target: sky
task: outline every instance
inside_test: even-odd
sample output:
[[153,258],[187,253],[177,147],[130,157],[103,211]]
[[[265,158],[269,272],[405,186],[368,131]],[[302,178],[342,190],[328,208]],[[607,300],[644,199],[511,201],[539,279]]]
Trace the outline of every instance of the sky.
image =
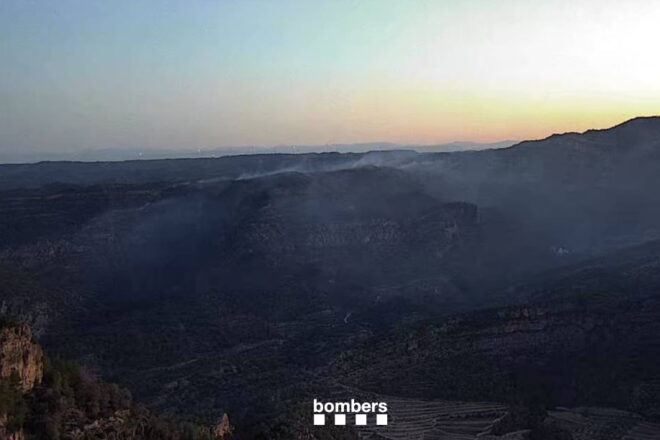
[[0,0],[0,151],[73,151],[85,149],[129,148],[190,150],[242,146],[304,145],[383,141],[410,144],[433,144],[459,140],[483,142],[544,137],[553,133],[607,127],[638,115],[660,115],[660,58],[657,54],[660,37],[660,2],[656,0],[451,0],[302,0],[298,1],[142,0]]

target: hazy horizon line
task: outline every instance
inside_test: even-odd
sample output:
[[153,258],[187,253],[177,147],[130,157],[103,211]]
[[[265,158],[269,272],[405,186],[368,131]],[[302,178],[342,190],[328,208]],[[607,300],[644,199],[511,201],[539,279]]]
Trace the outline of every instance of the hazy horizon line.
[[[89,162],[199,158],[209,158],[242,155],[265,154],[295,154],[318,153],[363,153],[371,151],[419,150],[458,151],[503,148],[517,144],[521,140],[506,139],[501,141],[489,142],[479,142],[458,140],[444,143],[408,144],[385,141],[357,142],[353,143],[297,144],[257,145],[228,146],[204,148],[155,148],[119,147],[88,148],[83,150],[59,151],[36,150],[11,152],[0,152],[0,164],[14,164],[65,161],[72,161]],[[106,158],[94,159],[89,157],[96,155],[133,155],[126,158]]]
[[[282,144],[261,146],[257,145],[231,146],[189,149],[157,148],[117,147],[92,148],[75,151],[53,151],[36,150],[24,152],[0,152],[0,164],[5,165],[16,164],[27,164],[45,162],[117,162],[141,160],[196,159],[262,154],[301,154],[324,153],[360,153],[401,150],[423,152],[449,152],[472,151],[507,148],[527,142],[541,141],[552,137],[573,134],[583,134],[593,131],[610,130],[636,120],[649,119],[660,119],[660,115],[646,115],[629,118],[604,128],[590,128],[583,131],[573,131],[557,132],[538,138],[518,140],[508,139],[492,142],[481,142],[457,140],[443,143],[413,143],[409,144],[384,141],[314,144]],[[136,156],[132,157],[100,158],[84,157],[102,153],[109,154],[131,154]],[[28,156],[42,155],[42,158],[28,159]]]

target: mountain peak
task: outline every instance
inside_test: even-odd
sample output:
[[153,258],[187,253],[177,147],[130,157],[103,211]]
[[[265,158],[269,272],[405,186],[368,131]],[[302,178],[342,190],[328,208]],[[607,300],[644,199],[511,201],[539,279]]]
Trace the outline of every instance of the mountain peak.
[[620,148],[629,149],[644,146],[648,148],[655,148],[660,142],[660,116],[645,116],[631,119],[606,129],[594,130],[585,131],[582,135],[588,140],[610,145],[615,145]]
[[507,149],[519,151],[519,147],[525,147],[531,145],[552,145],[569,143],[583,145],[596,145],[614,147],[618,149],[627,149],[636,148],[643,145],[652,148],[660,144],[660,116],[639,116],[610,127],[602,129],[590,129],[583,132],[574,132],[556,133],[542,139],[523,141]]
[[593,129],[585,131],[584,134],[589,133],[596,132],[600,132],[613,130],[628,129],[632,129],[636,130],[643,129],[654,128],[660,131],[660,116],[638,116],[608,128],[598,129]]

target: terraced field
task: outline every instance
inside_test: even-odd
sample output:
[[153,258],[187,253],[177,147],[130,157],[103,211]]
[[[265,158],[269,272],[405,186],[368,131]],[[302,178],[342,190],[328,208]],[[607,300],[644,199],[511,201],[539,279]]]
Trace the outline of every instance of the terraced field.
[[[360,439],[415,440],[462,440],[477,439],[492,440],[510,437],[489,435],[489,429],[506,411],[504,406],[496,403],[472,402],[421,401],[405,399],[389,399],[389,426],[380,426],[370,425],[358,428]],[[647,422],[634,414],[609,408],[578,408],[553,411],[549,413],[550,421],[565,430],[570,432],[574,440],[660,440],[660,424]]]
[[506,408],[502,405],[497,403],[428,401],[404,399],[385,399],[388,403],[388,426],[367,425],[359,429],[360,438],[366,439],[377,438],[396,440],[457,440],[474,439],[479,434],[487,431],[494,422],[505,413]]
[[[507,413],[507,407],[503,404],[492,402],[472,402],[416,399],[381,395],[366,391],[331,380],[317,378],[316,389],[325,389],[324,401],[348,401],[352,398],[359,401],[372,402],[388,402],[388,426],[376,426],[374,416],[368,416],[368,425],[355,427],[360,439],[401,440],[492,440],[517,437],[498,436],[490,434],[491,428],[502,417]],[[660,424],[648,422],[636,414],[612,408],[586,407],[577,408],[559,408],[548,412],[546,424],[556,426],[572,435],[573,440],[660,440]],[[346,419],[349,425],[353,425],[353,420],[350,416]]]
[[[388,426],[377,426],[373,415],[368,416],[367,425],[356,427],[360,439],[421,440],[430,440],[439,439],[454,440],[473,439],[480,433],[486,432],[494,422],[506,413],[506,405],[489,402],[469,402],[405,398],[378,394],[347,385],[332,379],[316,377],[317,381],[309,380],[308,385],[314,384],[316,390],[324,390],[322,395],[317,395],[322,401],[348,401],[352,399],[363,402],[387,402]],[[350,415],[347,419],[347,424],[353,425],[353,420]]]
[[654,423],[643,422],[639,422],[624,436],[622,440],[654,440],[660,438],[660,424]]
[[660,424],[647,422],[636,415],[628,412],[609,408],[598,408],[590,407],[588,408],[562,409],[549,412],[549,418],[562,428],[571,432],[574,440],[653,440],[660,439]]

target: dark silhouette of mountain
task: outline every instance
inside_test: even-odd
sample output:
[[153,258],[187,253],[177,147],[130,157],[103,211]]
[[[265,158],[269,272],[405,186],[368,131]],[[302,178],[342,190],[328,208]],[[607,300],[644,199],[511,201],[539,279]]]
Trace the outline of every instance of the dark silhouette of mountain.
[[[291,433],[305,425],[305,406],[313,396],[359,394],[389,396],[404,406],[394,410],[407,430],[431,420],[444,420],[459,435],[497,435],[517,429],[553,437],[578,432],[564,420],[579,418],[595,430],[604,419],[581,412],[554,413],[555,406],[611,406],[625,411],[610,420],[626,436],[645,429],[641,418],[657,419],[657,297],[660,209],[656,189],[660,184],[660,117],[634,119],[609,129],[562,134],[501,149],[445,153],[387,152],[251,155],[216,158],[87,163],[59,162],[0,166],[0,311],[28,320],[48,351],[77,361],[128,388],[154,411],[179,419],[195,418],[209,424],[226,411],[237,425],[237,435]],[[481,402],[482,416],[442,402],[448,399]],[[474,427],[452,425],[450,414],[465,412],[474,415]],[[429,420],[410,419],[410,408],[426,408]]]

